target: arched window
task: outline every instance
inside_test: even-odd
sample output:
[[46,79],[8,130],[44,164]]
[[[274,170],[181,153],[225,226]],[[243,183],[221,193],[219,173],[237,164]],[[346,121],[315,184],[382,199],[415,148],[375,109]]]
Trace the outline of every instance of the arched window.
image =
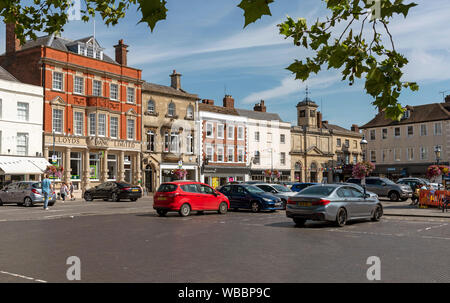
[[174,117],[176,114],[176,108],[174,103],[172,101],[170,104],[169,102],[168,109],[168,116],[170,117]]
[[194,117],[194,109],[192,105],[189,105],[187,109],[187,113],[186,117],[189,119],[193,119]]
[[317,165],[314,161],[312,164],[311,162],[310,170],[314,172],[315,171],[317,171]]
[[155,103],[154,101],[150,99],[148,102],[147,112],[150,114],[154,114],[155,112]]
[[295,165],[295,171],[301,171],[302,169],[302,164],[299,162],[298,161]]

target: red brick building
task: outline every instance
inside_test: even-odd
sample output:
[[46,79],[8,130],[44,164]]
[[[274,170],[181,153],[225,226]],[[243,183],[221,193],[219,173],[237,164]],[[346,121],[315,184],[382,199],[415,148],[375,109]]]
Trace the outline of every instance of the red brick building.
[[22,82],[42,86],[44,90],[44,156],[51,160],[55,157],[57,164],[65,168],[65,172],[61,181],[72,181],[77,189],[84,189],[109,180],[124,181],[138,183],[141,179],[140,157],[142,129],[141,70],[127,66],[127,47],[121,39],[115,47],[115,61],[106,55],[102,46],[92,37],[76,40],[71,40],[55,35],[40,37],[33,41],[27,41],[22,47],[17,41],[12,23],[6,25],[6,53],[0,56],[0,65]]
[[214,187],[222,186],[231,181],[248,181],[250,171],[247,162],[248,147],[247,142],[247,118],[239,115],[238,111],[234,107],[234,99],[227,95],[223,100],[223,106],[215,106],[213,100],[203,100],[199,107],[199,112],[201,127],[202,140],[200,149],[201,151],[202,169],[201,180],[206,183]]

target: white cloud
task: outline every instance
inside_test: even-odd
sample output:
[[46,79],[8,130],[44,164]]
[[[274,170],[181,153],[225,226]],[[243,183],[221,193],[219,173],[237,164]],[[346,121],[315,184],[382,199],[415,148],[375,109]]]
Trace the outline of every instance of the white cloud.
[[329,87],[339,81],[340,81],[341,77],[340,75],[332,75],[334,76],[316,77],[312,78],[305,82],[300,81],[302,80],[297,80],[292,76],[284,78],[281,82],[279,86],[266,90],[258,92],[253,93],[243,99],[243,103],[250,103],[255,102],[261,100],[268,100],[276,98],[280,98],[286,96],[294,94],[298,94],[305,90],[307,84],[309,88],[318,89],[323,89]]

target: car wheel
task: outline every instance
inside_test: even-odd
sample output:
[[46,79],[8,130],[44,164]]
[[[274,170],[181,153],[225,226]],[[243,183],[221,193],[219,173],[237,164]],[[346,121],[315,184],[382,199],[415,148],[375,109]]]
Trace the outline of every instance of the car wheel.
[[347,213],[345,209],[344,208],[340,208],[338,211],[336,218],[336,224],[338,227],[342,227],[346,225],[347,219]]
[[381,218],[383,214],[383,211],[380,205],[377,205],[374,211],[373,215],[371,219],[372,221],[376,222],[380,221]]
[[398,201],[400,197],[398,193],[394,191],[390,193],[389,196],[390,201],[395,202],[397,202]]
[[33,202],[31,198],[30,197],[26,197],[24,200],[23,206],[24,205],[26,207],[31,207],[33,206]]
[[111,200],[114,202],[119,202],[120,200],[117,193],[113,193],[111,196]]
[[228,210],[228,206],[227,203],[223,202],[219,205],[219,208],[218,213],[224,215],[222,214],[226,214]]
[[181,207],[179,212],[180,216],[185,217],[189,216],[191,211],[191,206],[190,208],[189,204],[183,204]]
[[160,217],[164,217],[166,216],[168,212],[167,210],[159,209],[158,208],[157,213]]
[[253,203],[252,201],[251,208],[252,212],[255,213],[260,212],[261,208],[258,202],[254,201]]
[[84,198],[85,200],[89,202],[93,201],[92,195],[88,193],[85,193]]
[[305,225],[306,221],[306,219],[298,218],[294,218],[293,220],[297,227],[303,227]]

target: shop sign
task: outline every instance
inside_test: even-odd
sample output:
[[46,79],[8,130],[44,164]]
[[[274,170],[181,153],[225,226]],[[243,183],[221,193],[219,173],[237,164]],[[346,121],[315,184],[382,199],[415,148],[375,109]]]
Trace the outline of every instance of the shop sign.
[[80,139],[75,137],[55,137],[55,143],[64,144],[71,144],[76,145],[80,144]]
[[136,145],[134,142],[126,141],[113,141],[114,143],[114,147],[131,148],[135,148],[135,144]]

